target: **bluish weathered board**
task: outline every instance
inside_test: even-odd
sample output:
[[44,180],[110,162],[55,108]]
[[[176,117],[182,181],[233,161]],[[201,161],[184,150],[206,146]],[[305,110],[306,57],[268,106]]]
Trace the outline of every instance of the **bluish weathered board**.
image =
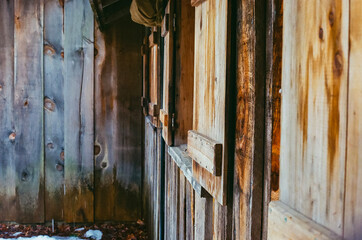
[[44,123],[45,165],[45,196],[46,220],[51,221],[52,219],[59,220],[63,220],[64,209],[63,208],[64,184],[64,94],[63,90],[64,82],[64,78],[63,74],[64,70],[64,55],[63,46],[64,36],[63,31],[64,9],[63,1],[45,0],[44,5]]
[[14,121],[14,127],[13,144],[15,144],[15,151],[14,158],[16,170],[16,198],[17,222],[42,222],[44,219],[44,179],[43,138],[43,63],[43,0],[33,1],[14,0],[15,20],[15,30],[14,35],[15,40],[14,55],[15,59],[14,68],[15,73],[14,82],[14,103],[13,107]]
[[93,62],[94,56],[94,24],[93,13],[88,0],[65,1],[64,32],[65,39],[64,44],[64,62],[65,66],[64,91],[64,106],[66,110],[64,114],[65,166],[65,186],[64,213],[65,221],[70,222],[91,222],[94,218],[94,198],[93,194],[94,182],[94,109],[94,76],[93,72],[94,66]]
[[14,94],[13,90],[14,70],[14,58],[13,54],[14,46],[14,1],[0,1],[0,14],[1,18],[0,25],[0,34],[1,38],[0,45],[0,147],[0,203],[1,221],[14,221],[16,217],[15,215],[16,211],[15,175],[15,165],[14,158],[15,142],[11,140],[14,127],[13,108]]
[[97,55],[95,59],[95,136],[96,143],[95,170],[95,218],[100,221],[134,221],[140,218],[141,212],[140,190],[141,186],[141,165],[142,157],[141,153],[142,139],[142,117],[139,104],[139,100],[142,93],[141,75],[142,71],[142,59],[140,55],[140,47],[142,43],[143,28],[127,18],[123,18],[107,27],[102,34],[98,29],[96,33],[96,41]]

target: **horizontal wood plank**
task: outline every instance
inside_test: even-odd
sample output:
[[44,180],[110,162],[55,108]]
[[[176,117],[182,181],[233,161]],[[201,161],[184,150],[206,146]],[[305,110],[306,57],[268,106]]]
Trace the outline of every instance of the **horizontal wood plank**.
[[285,204],[279,201],[274,201],[269,204],[269,210],[268,239],[273,240],[282,240],[286,239],[301,240],[312,240],[343,239],[336,234],[332,232],[308,218],[289,207]]
[[196,193],[202,197],[205,197],[209,195],[205,189],[193,178],[192,173],[192,160],[188,155],[186,151],[187,147],[186,145],[180,145],[182,146],[173,147],[169,147],[168,149],[168,153],[183,173],[185,177],[189,182]]
[[217,142],[210,138],[202,134],[192,130],[188,131],[188,153],[193,160],[195,161],[201,166],[216,176],[221,176],[222,160],[222,144]]

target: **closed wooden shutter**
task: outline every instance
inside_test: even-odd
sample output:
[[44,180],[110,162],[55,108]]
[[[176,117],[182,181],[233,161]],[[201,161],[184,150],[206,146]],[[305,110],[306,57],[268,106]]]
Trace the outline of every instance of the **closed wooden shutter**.
[[[349,58],[349,48],[355,46],[355,42],[349,43],[349,33],[354,37],[350,19],[355,15],[360,15],[362,4],[357,4],[357,14],[349,1],[338,0],[312,1],[293,0],[284,2],[282,97],[281,120],[280,177],[280,200],[269,204],[268,239],[342,239],[344,234],[353,224],[347,220],[357,216],[347,209],[358,209],[362,207],[345,201],[345,197],[356,195],[359,187],[349,189],[345,182],[352,178],[357,182],[358,166],[351,159],[361,159],[353,145],[347,144],[346,139],[354,139],[354,142],[361,142],[361,135],[358,131],[347,129],[347,121],[355,127],[357,123],[352,120],[356,106],[353,102],[359,101],[355,91],[361,85],[352,80],[351,73],[361,68],[357,65],[352,65],[353,61],[361,63],[361,59]],[[346,165],[351,167],[350,162],[355,170],[346,173]],[[346,154],[346,148],[353,155]],[[361,239],[356,236],[347,239]],[[362,2],[358,0],[350,2]]]
[[195,5],[195,42],[194,79],[193,128],[188,134],[188,152],[193,160],[193,176],[220,204],[225,205],[226,201],[227,175],[227,170],[228,164],[226,139],[227,141],[227,121],[228,113],[226,109],[228,104],[227,91],[227,53],[228,46],[227,42],[228,28],[228,0],[208,0]]

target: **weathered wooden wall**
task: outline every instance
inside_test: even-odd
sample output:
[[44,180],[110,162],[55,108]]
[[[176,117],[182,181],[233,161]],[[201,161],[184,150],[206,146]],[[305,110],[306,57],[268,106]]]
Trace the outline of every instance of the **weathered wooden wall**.
[[12,221],[33,223],[53,220],[70,222],[123,221],[137,220],[141,215],[141,199],[142,119],[138,101],[141,91],[141,58],[139,54],[143,33],[142,27],[133,23],[128,16],[111,25],[102,34],[94,24],[93,13],[88,0],[70,1],[52,1],[48,0],[25,1],[0,1],[1,16],[0,31],[2,37],[0,44],[0,189],[0,221]]
[[[198,100],[197,108],[192,117],[190,111],[186,112],[182,104],[183,98],[175,103],[175,114],[187,127],[186,131],[175,126],[175,132],[184,131],[180,136],[193,126],[189,125],[193,117],[201,117],[195,121],[206,135],[213,131],[221,131],[220,135],[228,134],[224,144],[229,163],[227,167],[227,183],[225,187],[225,201],[216,194],[215,198],[207,192],[193,175],[192,164],[193,160],[187,156],[186,146],[187,138],[178,137],[177,146],[165,146],[164,158],[151,160],[165,162],[165,177],[163,198],[165,202],[163,208],[157,214],[164,214],[163,232],[151,233],[152,239],[262,239],[262,231],[263,202],[264,144],[265,78],[266,44],[266,9],[264,2],[246,1],[239,1],[227,1],[227,22],[225,26],[229,31],[224,32],[227,37],[225,48],[225,60],[217,59],[217,74],[221,76],[214,79],[212,74],[205,69],[201,61],[208,61],[212,73],[213,57],[206,58],[207,54],[203,52],[207,47],[199,41],[194,42],[196,55],[201,57],[195,60],[195,71],[199,70],[195,76],[206,82],[209,78],[204,78],[200,72],[206,71],[214,81],[204,88],[209,91],[210,96],[206,96],[203,88],[194,88],[200,92],[197,96]],[[222,8],[222,3],[214,5],[215,1],[202,2],[204,10],[194,10],[199,17],[194,21],[189,18],[185,21],[176,19],[176,32],[184,31],[185,27],[193,23],[199,30],[194,33],[204,36],[194,36],[197,40],[209,34],[211,39],[215,22],[211,19],[203,21],[201,16],[215,12],[218,7]],[[220,98],[223,91],[227,92],[227,99],[222,99],[229,104],[218,107],[220,111],[216,114],[220,120],[216,121],[213,114],[213,105],[208,105],[207,99],[212,99],[214,94]],[[183,56],[185,62],[175,66],[174,72],[187,72],[189,67],[186,63],[186,50],[176,48],[176,56]],[[190,89],[189,83],[175,89],[175,98],[182,94],[183,89]],[[226,117],[227,121],[226,125],[217,129],[204,125],[209,120],[211,125],[222,124]],[[175,33],[175,42],[181,42],[186,45],[188,41],[184,34],[181,38]],[[191,3],[186,0],[176,6],[176,13],[183,7]],[[179,78],[175,77],[175,85],[184,80],[189,74]],[[215,89],[217,85],[226,83],[225,88],[221,88],[213,93],[211,89]],[[212,183],[217,177],[209,178],[211,186],[217,189],[221,189]],[[210,38],[206,44],[211,44],[208,48],[217,48]],[[154,213],[154,217],[160,221],[162,218]],[[219,72],[225,67],[225,76]],[[145,158],[148,167],[151,159]],[[203,33],[202,28],[211,28]],[[151,206],[155,207],[156,202],[150,202]],[[188,98],[189,107],[193,100]],[[150,180],[145,172],[146,182]],[[222,38],[217,38],[219,45]],[[155,185],[155,181],[147,183]],[[222,31],[216,27],[216,32]],[[152,146],[146,144],[146,152],[148,147]],[[146,137],[145,142],[151,141]],[[209,49],[211,55],[215,54]],[[217,54],[218,58],[223,55]],[[223,202],[225,206],[218,203]]]

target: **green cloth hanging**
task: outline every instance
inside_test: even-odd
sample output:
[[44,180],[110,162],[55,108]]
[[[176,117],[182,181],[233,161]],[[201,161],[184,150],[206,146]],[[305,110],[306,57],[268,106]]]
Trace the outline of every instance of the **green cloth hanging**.
[[166,0],[133,0],[131,4],[130,11],[132,20],[137,23],[150,27],[156,26],[160,26],[162,22],[163,17],[166,4]]

